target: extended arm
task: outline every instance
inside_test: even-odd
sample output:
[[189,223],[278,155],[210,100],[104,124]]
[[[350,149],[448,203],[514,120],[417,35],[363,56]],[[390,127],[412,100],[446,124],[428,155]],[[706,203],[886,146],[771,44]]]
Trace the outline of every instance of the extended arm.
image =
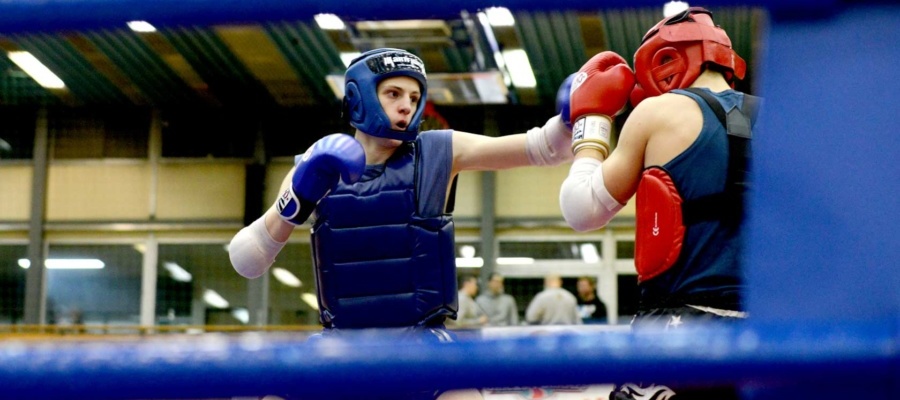
[[558,116],[549,119],[544,126],[533,128],[525,133],[496,137],[492,137],[457,131],[453,132],[454,162],[454,172],[469,170],[499,170],[524,166],[558,165],[573,158],[570,148],[571,142],[571,133]]
[[573,150],[576,154],[569,175],[562,185],[560,193],[560,205],[564,218],[573,229],[580,231],[599,229],[608,223],[634,193],[643,161],[643,150],[647,142],[641,134],[629,132],[645,129],[642,114],[635,109],[622,131],[616,151],[610,155],[610,134],[612,118],[624,108],[634,84],[634,78],[624,59],[612,52],[603,52],[589,60],[581,70],[584,76],[572,91],[572,117],[574,121]]
[[537,166],[556,165],[573,160],[573,155],[570,149],[571,143],[571,126],[568,119],[569,114],[569,88],[572,82],[571,76],[561,84],[557,98],[557,109],[561,114],[550,118],[543,126],[533,128],[524,133],[497,137],[492,137],[455,131],[453,135],[453,174],[467,170],[498,170],[531,165]]

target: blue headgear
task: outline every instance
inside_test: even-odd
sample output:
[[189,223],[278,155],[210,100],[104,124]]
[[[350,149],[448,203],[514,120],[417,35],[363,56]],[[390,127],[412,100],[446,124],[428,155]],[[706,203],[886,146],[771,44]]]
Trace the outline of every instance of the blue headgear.
[[[417,135],[426,97],[427,88],[424,64],[420,58],[404,50],[391,48],[383,48],[366,52],[352,61],[345,74],[345,95],[343,100],[344,112],[348,114],[352,126],[368,134],[378,137],[408,141],[414,140]],[[420,83],[421,95],[417,109],[405,131],[391,129],[391,122],[382,108],[377,92],[377,86],[380,81],[395,76],[407,76],[415,79]]]

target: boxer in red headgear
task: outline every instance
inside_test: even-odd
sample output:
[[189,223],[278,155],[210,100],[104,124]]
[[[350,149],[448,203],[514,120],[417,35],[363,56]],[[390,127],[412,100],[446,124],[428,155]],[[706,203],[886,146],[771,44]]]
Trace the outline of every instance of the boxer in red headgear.
[[[744,197],[747,181],[752,96],[733,90],[734,80],[744,78],[746,64],[733,50],[726,32],[713,23],[711,12],[701,8],[690,8],[655,25],[648,31],[634,57],[634,73],[623,58],[612,52],[602,52],[586,63],[572,82],[571,114],[575,160],[560,192],[561,211],[569,225],[579,231],[597,230],[607,224],[631,197],[637,196],[636,261],[641,299],[633,328],[656,324],[673,327],[694,319],[736,319],[745,315],[741,304]],[[610,146],[612,118],[623,110],[630,98],[636,105],[623,126],[615,149]]]
[[[633,329],[656,327],[668,329],[707,320],[738,321],[746,316],[741,302],[742,286],[744,195],[748,186],[749,148],[755,98],[734,90],[734,81],[745,76],[746,64],[733,50],[726,32],[713,23],[711,12],[701,8],[690,8],[655,25],[648,31],[634,57],[634,73],[621,56],[611,52],[600,53],[585,64],[574,79],[570,100],[575,160],[560,192],[561,209],[568,224],[578,231],[596,230],[607,224],[631,197],[636,197],[636,239],[635,258],[641,301],[632,324]],[[612,400],[655,398],[665,399],[676,394],[664,386],[641,386],[626,384],[609,394]],[[622,128],[616,148],[610,146],[612,118],[623,111],[630,98],[634,108]],[[726,393],[716,393],[717,398],[730,398],[734,395],[726,388]],[[679,389],[678,398],[692,398],[690,393]],[[709,398],[707,391],[698,396]]]

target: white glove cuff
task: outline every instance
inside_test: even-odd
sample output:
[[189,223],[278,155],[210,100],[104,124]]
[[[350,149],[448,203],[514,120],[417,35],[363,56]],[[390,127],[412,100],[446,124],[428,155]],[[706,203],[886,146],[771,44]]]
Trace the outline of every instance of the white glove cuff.
[[573,135],[572,150],[574,154],[580,150],[586,148],[593,148],[603,153],[604,157],[607,157],[610,151],[610,143],[612,119],[605,115],[588,115],[577,120],[573,125]]
[[564,218],[573,229],[580,232],[599,229],[606,225],[624,205],[619,203],[608,191],[603,180],[602,163],[598,160],[591,158],[578,158],[571,166],[569,175],[563,183],[560,193],[560,205]]
[[287,242],[279,242],[272,238],[265,225],[265,214],[248,226],[240,230],[234,237],[229,245],[229,256],[233,266],[238,273],[247,278],[256,278],[263,275],[274,262],[275,258]]
[[557,165],[571,160],[575,155],[570,151],[571,137],[571,133],[562,121],[559,115],[549,119],[543,127],[533,128],[526,133],[526,153],[531,164],[536,166],[553,165]]

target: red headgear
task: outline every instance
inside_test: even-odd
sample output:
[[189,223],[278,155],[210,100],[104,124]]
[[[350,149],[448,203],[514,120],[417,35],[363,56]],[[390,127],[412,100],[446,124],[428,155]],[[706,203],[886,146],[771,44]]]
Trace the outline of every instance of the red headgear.
[[726,78],[733,85],[734,78],[743,79],[746,69],[746,62],[734,52],[729,38],[724,30],[714,24],[711,12],[701,7],[692,7],[678,14],[660,21],[644,35],[641,45],[634,55],[634,70],[639,86],[631,98],[633,106],[645,98],[659,95],[674,89],[689,87],[700,74],[705,64],[710,63],[720,66]]

